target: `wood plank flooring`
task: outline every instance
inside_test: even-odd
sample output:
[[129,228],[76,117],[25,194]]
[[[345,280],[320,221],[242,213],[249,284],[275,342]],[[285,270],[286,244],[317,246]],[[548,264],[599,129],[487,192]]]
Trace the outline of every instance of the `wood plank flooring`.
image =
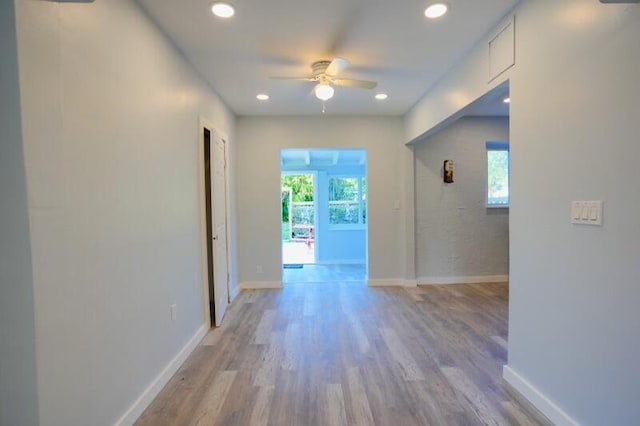
[[506,363],[508,284],[432,286],[407,289],[395,288],[369,288],[363,283],[288,284],[283,290],[246,291],[242,293],[229,309],[222,327],[211,331],[136,423],[140,425],[316,425],[401,426],[424,425],[543,425],[544,420],[529,413],[507,393],[501,378],[502,365]]
[[365,281],[367,272],[366,264],[304,264],[302,268],[298,269],[282,269],[284,283],[317,283]]

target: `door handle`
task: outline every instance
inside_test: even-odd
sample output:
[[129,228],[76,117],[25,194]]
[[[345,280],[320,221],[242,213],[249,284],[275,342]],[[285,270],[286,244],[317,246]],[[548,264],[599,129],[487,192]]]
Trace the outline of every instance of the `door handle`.
[[216,241],[218,238],[217,234],[216,236],[213,236],[213,240]]

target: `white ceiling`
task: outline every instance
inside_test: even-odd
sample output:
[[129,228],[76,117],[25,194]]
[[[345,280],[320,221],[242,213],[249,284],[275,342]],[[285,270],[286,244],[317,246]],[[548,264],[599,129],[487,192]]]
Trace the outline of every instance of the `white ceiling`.
[[[237,14],[230,20],[221,20],[210,13],[210,0],[138,0],[147,11],[234,112],[239,115],[300,115],[321,114],[321,102],[312,95],[313,83],[294,81],[271,80],[269,76],[306,76],[311,74],[310,64],[314,61],[342,56],[352,63],[339,77],[379,81],[379,87],[372,91],[347,87],[337,87],[335,97],[326,103],[327,114],[369,114],[400,115],[406,113],[434,83],[516,4],[519,0],[447,0],[451,12],[437,20],[427,20],[423,13],[428,0],[232,0]],[[374,100],[373,95],[380,91],[388,93],[389,99],[383,102]],[[258,102],[255,97],[259,93],[268,93],[271,99],[267,102]]]
[[509,98],[509,83],[505,82],[484,95],[473,102],[461,111],[462,115],[469,116],[510,116],[510,104],[504,102],[505,98]]
[[366,166],[366,151],[362,149],[340,149],[336,150],[326,149],[287,149],[281,151],[281,166],[286,169],[289,169],[298,167],[302,169],[310,169],[326,167]]

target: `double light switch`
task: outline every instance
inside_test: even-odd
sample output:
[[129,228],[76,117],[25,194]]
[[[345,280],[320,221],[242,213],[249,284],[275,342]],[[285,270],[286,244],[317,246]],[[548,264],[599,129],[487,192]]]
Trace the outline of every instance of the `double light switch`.
[[571,222],[574,224],[579,224],[601,226],[602,224],[603,201],[572,201],[572,218]]

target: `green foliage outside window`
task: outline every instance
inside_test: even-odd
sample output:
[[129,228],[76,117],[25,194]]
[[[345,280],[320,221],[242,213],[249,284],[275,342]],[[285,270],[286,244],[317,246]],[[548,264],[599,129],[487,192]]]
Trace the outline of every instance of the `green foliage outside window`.
[[506,149],[487,149],[487,205],[509,206],[509,151]]
[[347,177],[343,178],[329,178],[329,223],[333,225],[357,225],[366,223],[366,179],[363,177]]
[[314,191],[313,184],[313,175],[286,175],[281,177],[281,188],[291,188],[293,200],[288,200],[289,196],[288,193],[282,192],[282,197],[281,201],[282,207],[282,222],[289,222],[289,202],[313,202],[313,195]]

